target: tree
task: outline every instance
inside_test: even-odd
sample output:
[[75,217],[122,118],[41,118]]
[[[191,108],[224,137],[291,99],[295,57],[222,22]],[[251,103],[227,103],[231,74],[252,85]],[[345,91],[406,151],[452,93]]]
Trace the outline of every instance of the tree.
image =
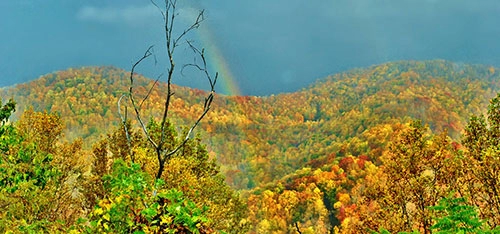
[[2,101],[0,98],[0,108],[1,106],[0,113],[0,124],[3,126],[9,119],[12,114],[15,110],[15,106],[16,104],[14,100],[10,99],[6,104],[2,106]]
[[[209,219],[203,224],[213,230],[221,230],[230,233],[244,233],[248,228],[246,203],[226,184],[215,159],[209,157],[207,150],[199,138],[189,139],[182,149],[165,164],[165,172],[161,179],[154,178],[157,168],[154,151],[145,137],[132,132],[132,151],[135,156],[135,163],[131,162],[130,155],[123,153],[129,150],[121,151],[116,149],[117,145],[125,145],[127,141],[124,136],[124,128],[118,128],[95,144],[93,149],[94,161],[92,168],[92,175],[86,180],[84,193],[87,201],[86,207],[92,209],[97,206],[104,210],[103,204],[114,204],[112,197],[119,197],[124,193],[135,194],[125,200],[122,208],[114,214],[116,220],[126,220],[130,217],[139,217],[128,221],[132,222],[127,230],[144,230],[143,228],[154,226],[153,219],[144,224],[137,214],[138,210],[146,209],[159,200],[155,194],[166,193],[182,193],[182,199],[193,203],[201,211],[200,215]],[[148,130],[155,138],[159,136],[159,125],[153,121],[148,126]],[[122,184],[123,174],[131,178],[137,178],[115,188],[110,187],[109,181],[115,181]],[[102,226],[96,226],[90,230],[98,231],[110,230],[120,231],[118,223],[114,223],[116,228],[107,229]],[[105,213],[98,212],[101,218],[96,218],[94,208],[91,220],[98,222]],[[120,188],[128,188],[127,185],[136,186],[133,191],[123,192]],[[172,137],[177,132],[171,127],[169,133]],[[135,198],[142,199],[140,203],[132,202]],[[161,215],[153,217],[160,223]]]
[[428,207],[436,205],[441,198],[447,195],[450,191],[459,187],[456,179],[463,170],[460,161],[446,132],[436,135],[429,133],[429,129],[418,121],[413,121],[393,138],[389,144],[388,149],[381,157],[383,163],[376,173],[378,179],[374,182],[365,183],[360,193],[352,196],[358,196],[356,206],[358,219],[352,219],[348,230],[343,230],[348,234],[357,228],[366,232],[386,228],[392,232],[409,232],[416,230],[425,233],[431,233],[431,228],[433,224],[433,211]]
[[[18,122],[14,124],[3,124],[0,128],[1,135],[0,142],[0,231],[35,232],[42,230],[53,232],[73,223],[78,218],[82,216],[80,189],[78,185],[81,181],[82,167],[80,162],[75,160],[81,157],[82,141],[77,141],[70,143],[58,144],[57,139],[61,136],[62,129],[60,119],[54,114],[35,112],[30,109],[23,114]],[[9,106],[2,108],[2,119],[14,110],[14,105],[8,104]]]
[[476,207],[470,206],[466,204],[466,199],[462,197],[457,198],[453,196],[453,192],[447,197],[441,199],[437,205],[430,207],[431,210],[437,211],[435,218],[434,216],[435,224],[431,228],[437,231],[438,234],[459,233],[478,233],[481,229],[483,225],[483,221],[479,219],[477,214]]
[[[119,111],[126,134],[129,142],[131,141],[129,130],[127,126],[127,107],[125,107],[125,114],[121,113],[121,102],[124,98],[128,98],[135,114],[136,119],[139,123],[144,134],[149,143],[154,150],[158,164],[156,178],[160,179],[164,171],[165,165],[188,141],[193,131],[196,127],[209,111],[214,97],[216,83],[218,75],[217,72],[214,77],[209,73],[204,53],[204,49],[198,49],[190,40],[185,40],[185,36],[190,32],[199,27],[204,20],[204,10],[200,11],[192,24],[176,35],[176,18],[179,14],[177,10],[177,0],[166,0],[163,7],[161,7],[153,1],[150,2],[159,10],[163,18],[165,34],[165,44],[168,62],[167,67],[167,78],[166,76],[167,89],[162,112],[159,122],[159,136],[155,138],[148,130],[147,124],[143,116],[142,109],[143,104],[148,98],[161,76],[154,83],[145,97],[140,100],[134,91],[134,73],[137,66],[143,61],[149,57],[154,55],[152,46],[147,49],[145,53],[132,67],[129,78],[130,82],[128,93],[123,95],[118,103]],[[175,52],[178,47],[183,43],[187,44],[195,54],[195,58],[194,63],[184,65],[181,69],[192,67],[200,71],[206,77],[209,84],[210,90],[208,94],[204,99],[202,112],[197,119],[185,133],[174,143],[169,135],[171,124],[169,118],[169,113],[174,93],[173,80],[176,73]],[[196,58],[201,59],[201,63],[196,63]]]
[[102,199],[98,203],[90,215],[90,226],[83,226],[82,231],[90,233],[180,233],[209,233],[214,231],[208,225],[210,220],[204,216],[206,207],[198,208],[195,203],[185,197],[183,193],[174,189],[164,189],[162,180],[154,180],[149,174],[142,171],[139,164],[133,163],[128,164],[121,159],[118,159],[113,166],[112,172],[103,177],[104,187],[108,194]]
[[397,140],[389,146],[388,156],[384,161],[384,171],[387,175],[390,190],[388,195],[393,199],[394,204],[400,211],[400,216],[403,225],[402,230],[409,231],[416,229],[427,233],[431,233],[432,219],[432,213],[428,207],[436,204],[440,198],[446,196],[448,192],[457,187],[456,180],[457,172],[461,171],[459,163],[446,131],[438,135],[427,134],[428,128],[422,126],[420,122],[413,122],[408,130],[403,132]]
[[500,226],[500,130],[500,93],[490,101],[486,119],[483,115],[471,117],[463,135],[462,142],[465,147],[464,154],[467,171],[464,175],[464,179],[466,186],[466,193],[470,195],[471,202],[480,208],[479,211],[481,218],[485,219],[491,227],[495,227]]
[[[118,100],[118,110],[122,123],[122,129],[115,132],[104,142],[94,148],[94,153],[96,157],[103,165],[94,164],[95,172],[104,174],[101,178],[107,178],[105,174],[110,172],[109,166],[115,159],[128,160],[131,166],[140,165],[140,171],[131,172],[134,176],[144,172],[153,175],[155,179],[148,182],[148,186],[161,184],[152,191],[144,191],[145,187],[133,192],[139,194],[144,193],[151,198],[145,199],[142,204],[131,204],[132,207],[138,205],[137,209],[141,209],[143,203],[149,208],[162,191],[180,191],[186,199],[193,201],[197,208],[202,209],[202,213],[210,219],[217,220],[212,223],[207,222],[212,228],[233,233],[241,233],[248,229],[248,225],[245,220],[246,214],[246,207],[239,196],[226,185],[214,158],[210,158],[204,146],[198,138],[192,138],[193,131],[210,110],[214,96],[218,73],[213,76],[207,71],[207,65],[203,49],[198,49],[193,42],[185,39],[186,35],[200,26],[204,19],[204,11],[200,11],[192,24],[180,32],[176,29],[177,10],[177,0],[165,0],[163,7],[152,1],[163,17],[165,34],[165,44],[168,62],[166,66],[166,91],[160,116],[146,116],[147,110],[143,109],[144,105],[159,86],[160,75],[141,97],[139,91],[145,87],[135,87],[135,71],[138,65],[148,58],[155,55],[152,47],[148,48],[144,54],[132,67],[129,78],[129,90]],[[188,46],[194,53],[194,62],[182,66],[181,73],[184,69],[193,68],[200,73],[208,80],[209,90],[202,102],[201,107],[193,121],[188,127],[179,127],[172,122],[171,112],[174,105],[174,79],[177,73],[177,68],[174,57],[177,48],[182,45]],[[128,118],[128,111],[129,107],[135,115],[135,119],[143,135],[135,134]],[[94,200],[98,203],[105,201],[111,194],[106,192]],[[125,210],[120,213],[121,217],[127,217],[136,213],[132,210]],[[102,183],[100,191],[106,191],[106,183]],[[135,224],[142,223],[137,220],[130,220]],[[108,153],[112,153],[109,161]],[[112,174],[113,178],[120,174]],[[115,147],[118,143],[122,147]]]

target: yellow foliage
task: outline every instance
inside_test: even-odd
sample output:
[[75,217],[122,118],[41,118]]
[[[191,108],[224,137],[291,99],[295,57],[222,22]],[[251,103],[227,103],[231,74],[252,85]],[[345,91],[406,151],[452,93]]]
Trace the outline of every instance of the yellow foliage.
[[268,233],[271,227],[271,225],[269,221],[265,219],[263,220],[258,224],[257,228],[257,232],[260,233]]
[[171,223],[172,221],[172,217],[170,216],[164,216],[164,215],[160,217],[161,219],[160,224],[164,224]]
[[343,204],[341,203],[343,202],[337,201],[338,202],[334,203],[334,208],[337,209],[341,208]]
[[317,187],[313,189],[314,194],[319,195],[323,194],[322,193],[319,188],[318,189]]
[[94,210],[94,214],[99,215],[103,214],[105,212],[100,208],[98,208]]
[[345,193],[341,193],[339,196],[339,200],[338,198],[339,202],[340,202],[344,204],[348,204],[350,202],[350,198],[349,194]]

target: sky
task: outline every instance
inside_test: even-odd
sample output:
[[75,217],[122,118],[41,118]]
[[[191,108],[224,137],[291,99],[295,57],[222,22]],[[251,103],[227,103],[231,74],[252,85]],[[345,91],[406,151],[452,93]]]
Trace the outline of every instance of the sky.
[[[444,59],[462,63],[486,64],[500,67],[500,1],[496,0],[258,0],[246,1],[224,0],[179,0],[177,24],[181,28],[187,25],[201,8],[206,10],[206,19],[199,30],[189,34],[187,38],[206,50],[210,72],[218,71],[220,76],[217,91],[224,94],[259,95],[268,95],[299,90],[326,76],[356,68],[400,60],[415,60]],[[164,37],[160,12],[147,0],[0,0],[0,87],[12,85],[33,80],[42,75],[71,67],[110,65],[128,70],[150,45],[154,45],[158,63],[151,60],[139,66],[137,71],[153,78],[165,72]],[[206,80],[187,71],[185,75],[176,72],[175,83],[198,88],[206,88]],[[176,52],[178,63],[190,63],[193,55],[187,47],[181,47]]]

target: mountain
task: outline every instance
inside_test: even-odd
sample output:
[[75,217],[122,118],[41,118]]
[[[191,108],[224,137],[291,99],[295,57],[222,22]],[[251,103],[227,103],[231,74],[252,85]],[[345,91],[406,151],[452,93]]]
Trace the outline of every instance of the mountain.
[[[239,189],[248,189],[274,182],[304,167],[317,168],[336,162],[343,157],[367,155],[376,161],[383,140],[372,139],[369,132],[389,124],[405,123],[412,119],[420,119],[435,131],[447,130],[454,139],[458,139],[470,114],[480,114],[485,110],[489,100],[500,90],[500,72],[495,68],[487,66],[462,64],[439,60],[429,61],[404,61],[388,63],[329,76],[308,87],[296,92],[261,97],[216,95],[212,109],[198,129],[211,154],[217,157],[230,185]],[[128,72],[114,67],[82,67],[45,75],[31,82],[0,89],[2,99],[14,98],[18,104],[17,115],[30,106],[39,111],[45,110],[59,113],[67,126],[66,136],[69,140],[81,136],[88,147],[102,135],[111,131],[119,122],[117,103],[119,99],[128,89]],[[191,123],[202,108],[205,91],[175,86],[172,121],[178,126]],[[161,83],[151,93],[143,108],[147,116],[158,117],[165,91],[165,84]],[[139,75],[135,82],[135,89],[138,95],[144,97],[154,81]]]

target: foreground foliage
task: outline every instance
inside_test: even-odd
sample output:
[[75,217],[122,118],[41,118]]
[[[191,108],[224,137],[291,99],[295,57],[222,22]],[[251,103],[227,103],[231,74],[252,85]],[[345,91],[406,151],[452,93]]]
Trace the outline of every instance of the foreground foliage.
[[100,200],[90,215],[90,227],[86,227],[84,230],[90,233],[103,232],[122,233],[209,233],[214,231],[208,227],[211,225],[209,219],[205,217],[207,207],[198,208],[195,203],[186,198],[182,192],[174,189],[164,189],[165,182],[161,180],[154,181],[150,175],[142,171],[139,164],[126,165],[128,164],[122,160],[118,160],[114,163],[112,173],[104,177],[104,190],[110,191],[106,197]]
[[[121,136],[123,130],[119,129],[96,144],[91,155],[82,148],[82,140],[77,140],[71,143],[61,143],[60,138],[64,128],[58,115],[27,110],[17,123],[6,122],[16,106],[12,100],[1,108],[0,144],[0,207],[0,232],[69,232],[80,233],[211,233],[221,231],[238,233],[245,232],[248,226],[245,221],[246,208],[237,194],[226,185],[214,160],[209,158],[204,146],[197,140],[190,140],[183,150],[167,164],[164,178],[157,180],[153,178],[154,171],[150,170],[148,149],[139,135],[134,135],[136,144],[129,150],[119,143],[125,141]],[[130,152],[136,154],[137,162],[132,162]],[[175,129],[171,127],[170,132],[175,139]]]
[[[55,144],[60,136],[62,128],[58,116],[45,113],[37,113],[29,110],[24,113],[19,122],[15,126],[2,120],[0,140],[1,153],[0,164],[0,203],[2,207],[0,215],[0,231],[14,230],[26,232],[38,230],[52,231],[60,230],[67,224],[73,222],[84,213],[79,207],[82,202],[79,190],[77,186],[81,179],[81,168],[77,162],[82,141],[76,141],[72,143]],[[4,113],[14,110],[4,106],[2,116],[9,116]]]

